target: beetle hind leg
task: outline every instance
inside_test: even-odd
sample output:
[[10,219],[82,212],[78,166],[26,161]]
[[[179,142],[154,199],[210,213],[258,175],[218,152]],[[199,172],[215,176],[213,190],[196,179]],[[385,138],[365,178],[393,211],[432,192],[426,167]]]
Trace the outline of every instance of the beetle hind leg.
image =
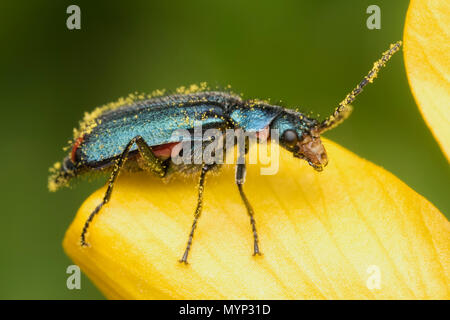
[[117,178],[126,161],[132,146],[136,143],[139,153],[143,157],[146,169],[162,177],[164,176],[167,170],[167,166],[153,154],[152,150],[141,136],[136,136],[135,138],[131,139],[115,162],[111,175],[108,181],[108,187],[102,201],[91,213],[84,224],[81,236],[81,245],[85,247],[89,245],[86,241],[86,236],[89,226],[93,219],[104,205],[109,202],[114,185]]
[[144,160],[142,163],[144,169],[153,173],[157,175],[162,178],[166,175],[167,170],[167,166],[164,161],[155,156],[152,150],[145,141],[142,137],[138,136],[136,139],[136,144],[138,148],[139,153]]
[[111,175],[108,181],[108,185],[107,190],[104,196],[102,201],[91,213],[85,223],[81,235],[81,245],[84,247],[88,246],[88,243],[86,241],[86,234],[88,230],[89,226],[93,219],[98,213],[103,206],[104,205],[109,202],[114,184],[125,162],[132,145],[133,145],[136,139],[132,139],[127,145],[124,150],[120,156],[115,162]]

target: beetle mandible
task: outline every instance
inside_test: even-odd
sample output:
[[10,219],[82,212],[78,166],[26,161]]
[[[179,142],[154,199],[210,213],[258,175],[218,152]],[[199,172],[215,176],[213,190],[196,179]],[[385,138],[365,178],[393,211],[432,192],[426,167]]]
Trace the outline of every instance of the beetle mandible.
[[[348,117],[352,109],[350,105],[366,85],[373,81],[379,71],[401,46],[401,41],[391,45],[360,83],[348,94],[331,115],[322,122],[308,117],[300,112],[290,110],[259,100],[242,100],[241,97],[230,93],[204,90],[204,86],[195,92],[186,92],[164,96],[162,92],[157,92],[153,97],[137,96],[101,107],[86,115],[79,128],[75,131],[69,154],[61,163],[57,163],[50,169],[49,190],[54,191],[63,186],[67,186],[71,179],[92,171],[105,171],[110,173],[107,189],[102,201],[91,213],[85,223],[81,235],[81,246],[87,246],[86,235],[90,224],[95,216],[110,199],[115,182],[121,170],[126,170],[133,165],[162,177],[174,170],[182,170],[170,161],[170,153],[181,141],[173,139],[172,133],[179,128],[193,130],[193,120],[200,122],[203,129],[214,128],[220,129],[237,128],[250,132],[258,132],[269,129],[278,130],[280,138],[279,144],[292,153],[294,157],[306,160],[315,170],[322,171],[328,162],[327,155],[320,138],[322,133],[336,126]],[[207,172],[219,165],[202,163],[194,166],[199,170],[198,197],[192,225],[185,250],[180,261],[186,263],[196,227],[202,210],[204,185]],[[253,236],[253,255],[260,255],[254,212],[243,190],[245,175],[245,163],[237,163],[236,168],[236,175],[235,179],[240,195],[249,215]]]

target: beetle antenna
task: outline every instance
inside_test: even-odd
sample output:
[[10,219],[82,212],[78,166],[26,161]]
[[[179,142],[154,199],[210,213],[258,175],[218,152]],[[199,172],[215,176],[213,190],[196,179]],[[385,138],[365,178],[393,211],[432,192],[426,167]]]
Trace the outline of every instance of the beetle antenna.
[[374,63],[373,68],[369,72],[363,79],[345,98],[338,106],[335,110],[333,114],[331,115],[321,123],[319,127],[320,133],[327,131],[335,127],[345,120],[350,114],[353,108],[350,105],[355,99],[357,95],[361,93],[366,85],[373,82],[381,68],[385,66],[387,62],[400,48],[402,43],[403,42],[399,41],[394,44],[391,44],[390,48],[382,54],[382,57]]

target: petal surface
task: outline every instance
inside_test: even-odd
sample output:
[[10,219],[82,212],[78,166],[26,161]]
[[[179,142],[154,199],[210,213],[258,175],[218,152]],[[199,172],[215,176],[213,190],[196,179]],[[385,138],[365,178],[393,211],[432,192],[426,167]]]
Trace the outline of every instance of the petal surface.
[[404,52],[405,64],[410,86],[418,106],[425,120],[449,161],[450,159],[450,2],[446,0],[412,0],[408,9],[404,32]]

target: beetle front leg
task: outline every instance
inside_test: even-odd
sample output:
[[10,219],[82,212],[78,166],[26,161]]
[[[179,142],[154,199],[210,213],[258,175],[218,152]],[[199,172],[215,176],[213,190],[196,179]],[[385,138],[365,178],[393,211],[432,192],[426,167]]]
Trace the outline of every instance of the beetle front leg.
[[242,164],[237,164],[236,169],[236,182],[241,198],[243,201],[247,210],[248,216],[249,214],[251,224],[254,242],[254,251],[253,255],[262,255],[259,249],[258,240],[258,236],[256,226],[256,222],[254,218],[254,213],[253,209],[246,196],[243,190],[243,185],[245,181],[246,170],[245,163],[240,163]]

